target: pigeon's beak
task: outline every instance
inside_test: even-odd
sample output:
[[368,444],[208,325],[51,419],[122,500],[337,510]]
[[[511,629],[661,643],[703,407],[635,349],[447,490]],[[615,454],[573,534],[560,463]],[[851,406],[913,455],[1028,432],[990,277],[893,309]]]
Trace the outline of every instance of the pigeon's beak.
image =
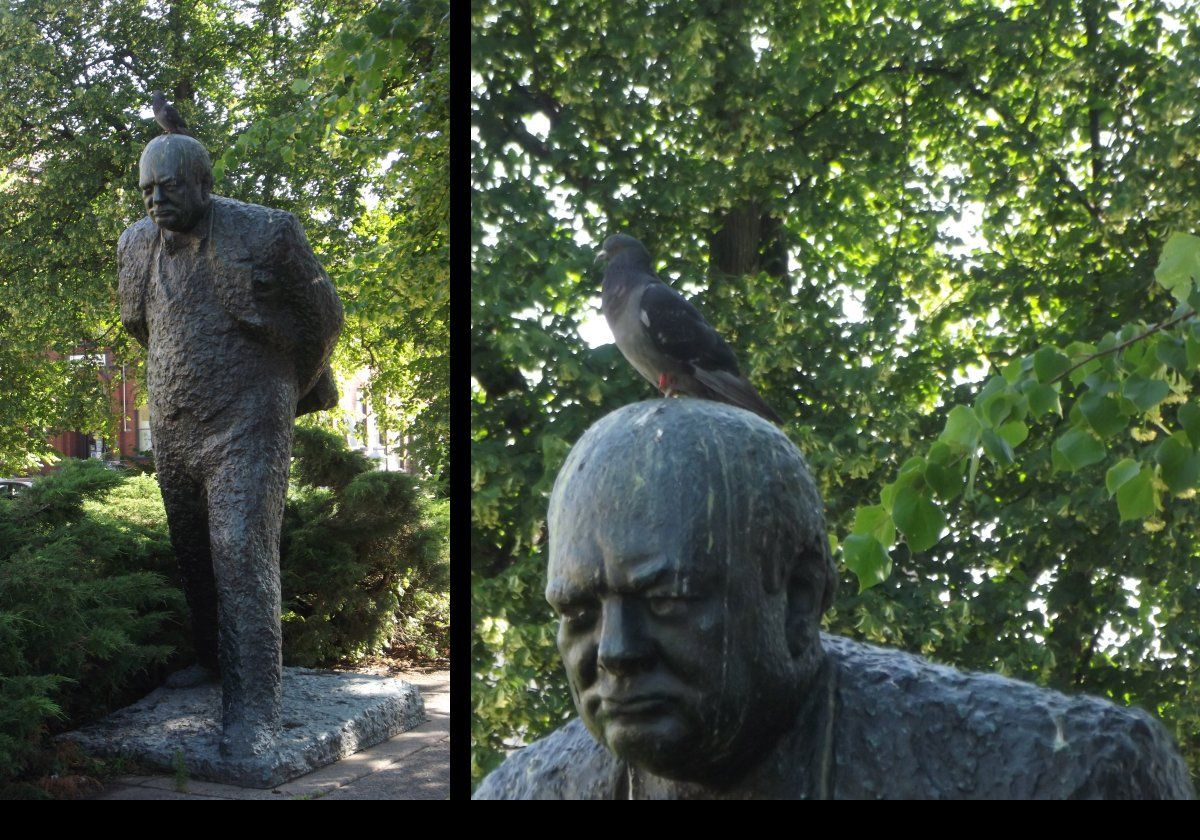
[[598,252],[595,258],[593,265],[598,265],[603,262],[607,260],[609,255],[605,250],[601,249]]

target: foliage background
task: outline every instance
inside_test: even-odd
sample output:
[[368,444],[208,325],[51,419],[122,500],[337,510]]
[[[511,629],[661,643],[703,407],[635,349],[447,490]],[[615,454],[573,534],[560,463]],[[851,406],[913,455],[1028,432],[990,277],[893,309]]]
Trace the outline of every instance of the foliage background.
[[[662,277],[691,296],[731,345],[818,475],[832,535],[860,562],[825,622],[831,631],[920,653],[963,668],[997,671],[1063,690],[1094,693],[1150,709],[1170,727],[1195,773],[1200,767],[1199,609],[1196,480],[1190,465],[1199,440],[1186,435],[1197,375],[1188,281],[1172,297],[1153,275],[1170,234],[1200,228],[1200,6],[1193,0],[757,0],[751,3],[578,0],[566,25],[557,4],[478,0],[473,3],[472,402],[473,775],[477,781],[510,747],[543,735],[573,713],[555,652],[553,616],[543,599],[546,494],[571,442],[609,409],[653,395],[605,338],[591,340],[600,277],[591,267],[595,247],[609,232],[628,231],[648,245]],[[1082,456],[1064,460],[1062,440],[1071,431],[1088,436]],[[964,438],[950,421],[958,404],[980,423]],[[1136,474],[1136,511],[1115,498]],[[1054,405],[1029,400],[1039,386],[1050,387]],[[949,473],[929,471],[945,455]],[[1054,378],[1079,361],[1079,375]]]
[[139,150],[160,131],[147,108],[151,90],[163,89],[214,157],[215,193],[290,210],[299,217],[319,258],[335,282],[348,315],[334,363],[343,374],[370,367],[369,399],[382,427],[409,436],[411,454],[427,474],[441,476],[448,458],[448,5],[434,0],[186,0],[1,0],[0,5],[0,397],[0,474],[17,473],[48,453],[44,430],[104,430],[113,423],[104,389],[93,368],[45,357],[48,349],[66,355],[78,348],[113,346],[122,361],[137,361],[137,346],[123,333],[117,317],[115,243],[122,229],[144,213],[136,181]]

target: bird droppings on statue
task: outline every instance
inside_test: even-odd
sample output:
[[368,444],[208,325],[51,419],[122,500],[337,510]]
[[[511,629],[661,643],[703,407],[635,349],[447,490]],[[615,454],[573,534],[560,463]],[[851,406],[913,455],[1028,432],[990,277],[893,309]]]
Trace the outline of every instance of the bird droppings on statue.
[[637,371],[667,397],[682,394],[729,404],[748,410],[778,425],[784,422],[742,375],[732,350],[690,302],[664,283],[653,273],[649,254],[639,240],[624,234],[615,234],[605,240],[596,260],[606,262],[601,296],[603,312],[620,351]]

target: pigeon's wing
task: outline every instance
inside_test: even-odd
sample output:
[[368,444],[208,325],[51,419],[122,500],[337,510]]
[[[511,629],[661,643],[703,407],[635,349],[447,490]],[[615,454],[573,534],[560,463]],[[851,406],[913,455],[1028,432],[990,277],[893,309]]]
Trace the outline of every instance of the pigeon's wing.
[[645,289],[641,298],[638,316],[657,349],[665,355],[703,369],[727,371],[740,375],[735,356],[725,341],[705,320],[695,307],[671,288],[660,282],[652,282]]

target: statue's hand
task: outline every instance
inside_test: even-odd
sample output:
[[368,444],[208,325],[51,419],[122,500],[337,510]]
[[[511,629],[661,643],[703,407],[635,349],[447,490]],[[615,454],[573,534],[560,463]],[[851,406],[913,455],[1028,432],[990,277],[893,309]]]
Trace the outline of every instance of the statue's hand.
[[251,294],[257,302],[274,303],[280,302],[283,296],[281,278],[271,271],[258,269],[254,271],[251,280]]

